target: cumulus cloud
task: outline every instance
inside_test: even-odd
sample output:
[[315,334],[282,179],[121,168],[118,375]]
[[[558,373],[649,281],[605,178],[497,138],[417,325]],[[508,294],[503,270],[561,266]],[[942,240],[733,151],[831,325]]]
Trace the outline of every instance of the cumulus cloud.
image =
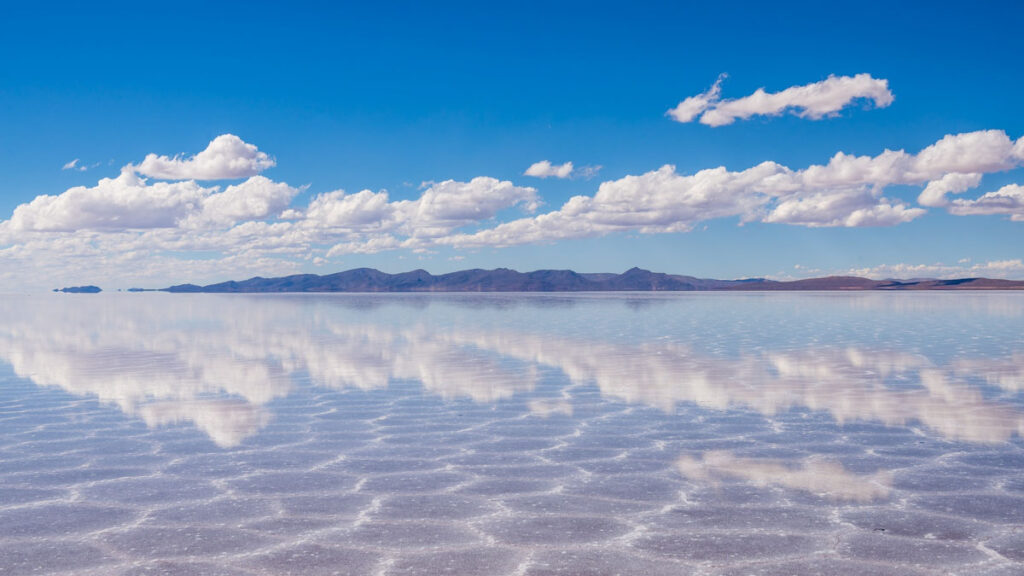
[[364,190],[354,194],[346,194],[344,190],[337,190],[316,196],[310,203],[305,214],[306,220],[323,226],[348,228],[362,230],[391,230],[395,224],[395,207],[390,201],[387,191],[376,192]]
[[[1003,132],[994,130],[948,135],[917,153],[887,150],[875,156],[858,156],[839,152],[825,164],[795,170],[770,161],[738,172],[721,167],[703,170],[691,175],[681,174],[670,164],[657,170],[602,183],[594,196],[574,196],[557,211],[503,223],[478,232],[454,234],[437,242],[458,247],[505,246],[602,235],[616,232],[667,233],[688,231],[699,222],[717,218],[736,217],[742,222],[756,221],[815,227],[893,226],[923,216],[925,209],[882,196],[887,186],[933,184],[925,199],[938,202],[945,193],[967,187],[978,174],[1012,169],[1022,163],[1018,152],[1021,140],[1014,142]],[[974,204],[958,200],[954,208],[966,213],[1011,213],[1016,192],[1012,189]]]
[[222,134],[211,141],[205,150],[187,158],[180,154],[173,157],[149,153],[140,164],[131,166],[132,170],[146,176],[169,180],[204,180],[237,179],[253,176],[276,165],[275,160],[251,144],[232,134]]
[[104,178],[92,186],[78,186],[56,195],[43,195],[17,207],[9,219],[0,223],[0,283],[37,286],[42,279],[31,270],[59,269],[63,278],[78,279],[77,283],[93,283],[97,277],[117,277],[135,285],[230,276],[294,273],[305,260],[325,264],[325,258],[354,253],[372,253],[400,248],[421,252],[430,248],[434,239],[464,227],[478,226],[514,207],[532,213],[540,204],[536,189],[488,177],[478,177],[465,182],[447,180],[430,184],[414,199],[391,200],[387,191],[365,190],[351,194],[338,190],[315,195],[306,206],[291,206],[300,189],[258,175],[229,186],[205,186],[193,180],[169,182],[146,178],[127,165],[116,178]]
[[544,178],[553,177],[561,179],[569,178],[573,171],[573,162],[566,162],[560,165],[553,165],[549,160],[543,160],[533,164],[526,169],[524,175],[540,178]]
[[254,176],[239,184],[229,186],[222,192],[211,193],[203,198],[199,210],[178,223],[185,227],[229,226],[241,221],[266,219],[282,212],[289,204],[299,190],[281,182],[275,182],[263,176]]
[[126,167],[117,178],[102,178],[95,187],[74,187],[57,196],[43,195],[16,208],[9,222],[10,229],[25,231],[121,230],[155,228],[173,228],[181,225],[192,228],[212,225],[227,226],[241,220],[264,218],[284,208],[298,190],[283,183],[276,183],[259,175],[221,192],[218,187],[203,187],[192,181],[151,183]]
[[573,162],[566,162],[560,165],[556,165],[547,160],[542,160],[531,165],[524,173],[524,175],[540,178],[547,178],[551,177],[561,179],[568,179],[568,178],[589,180],[597,175],[603,166],[599,165],[590,165],[578,167],[574,167]]
[[692,175],[679,175],[671,164],[639,176],[630,176],[602,183],[594,197],[574,196],[559,210],[528,219],[521,219],[471,234],[456,235],[443,241],[457,246],[506,245],[552,241],[557,239],[601,235],[617,231],[632,230],[648,233],[688,231],[696,221],[753,212],[768,199],[758,188],[757,183],[781,171],[782,167],[768,162],[742,172],[730,172],[723,168],[704,170]]
[[95,187],[74,187],[57,196],[42,195],[16,208],[10,220],[11,227],[16,230],[51,231],[70,231],[82,229],[104,229],[113,230],[135,228],[171,227],[197,208],[201,201],[207,194],[207,190],[191,181],[170,183],[161,182],[151,185],[130,170],[124,169],[117,178],[102,178]]
[[1024,222],[1024,186],[1015,184],[1004,186],[995,192],[989,192],[974,200],[962,199],[954,200],[949,209],[950,213],[958,215],[991,215],[995,214],[1008,215],[1012,221]]
[[666,112],[676,122],[687,123],[699,118],[700,123],[714,127],[727,125],[759,115],[776,116],[788,111],[799,117],[816,120],[835,114],[855,101],[863,100],[872,102],[876,107],[883,108],[888,106],[894,101],[886,79],[876,79],[867,74],[858,74],[854,76],[829,76],[826,80],[801,86],[794,86],[775,93],[768,93],[761,87],[749,96],[736,99],[720,99],[723,74],[707,92],[684,99],[675,107]]
[[512,182],[486,177],[478,177],[466,182],[450,180],[430,184],[416,200],[391,201],[387,191],[374,192],[367,189],[351,195],[340,190],[318,195],[310,203],[305,215],[306,221],[316,226],[329,227],[340,227],[367,232],[387,232],[399,230],[407,236],[432,236],[447,233],[456,228],[494,217],[499,211],[518,205],[532,213],[539,204],[535,188],[515,186]]
[[771,212],[763,218],[763,222],[782,223],[812,227],[863,227],[892,226],[910,221],[924,214],[926,210],[919,208],[913,208],[901,203],[894,203],[884,200],[878,201],[871,193],[864,191],[851,192],[824,192],[803,196],[794,195],[779,202]]
[[539,205],[536,188],[516,186],[510,182],[488,177],[478,177],[466,182],[450,180],[430,184],[417,200],[390,201],[386,191],[374,192],[367,190],[347,196],[342,190],[321,195],[313,199],[307,212],[307,220],[321,226],[357,229],[367,236],[336,244],[328,253],[332,256],[347,253],[372,253],[399,248],[419,248],[431,239],[445,236],[459,228],[491,219],[503,210],[517,206],[529,212],[535,212]]
[[419,199],[403,206],[409,213],[409,218],[415,231],[421,234],[446,231],[474,222],[494,217],[500,210],[521,204],[529,213],[535,211],[539,205],[535,189],[530,187],[519,187],[510,182],[487,177],[477,177],[468,182],[460,182],[449,180],[434,184],[424,191]]
[[[686,174],[669,165],[637,175],[627,175],[601,183],[593,194],[574,196],[556,209],[535,215],[542,203],[536,189],[488,177],[425,183],[418,197],[395,199],[387,190],[333,191],[316,194],[303,206],[291,204],[301,190],[256,174],[229,186],[205,185],[193,179],[166,181],[143,173],[139,166],[127,165],[117,177],[100,179],[94,186],[77,186],[55,195],[43,195],[17,207],[9,219],[0,223],[0,282],[23,284],[32,269],[54,268],[90,284],[98,275],[125,278],[213,279],[252,273],[264,275],[298,271],[304,262],[329,263],[332,257],[397,250],[425,253],[444,247],[464,248],[497,247],[621,233],[659,234],[685,232],[708,220],[723,218],[814,227],[891,226],[920,217],[926,210],[886,194],[890,186],[921,186],[921,206],[942,206],[954,214],[999,214],[1024,220],[1024,194],[1017,184],[971,199],[946,197],[978,186],[983,175],[1024,165],[1024,138],[1014,141],[1003,132],[994,130],[948,135],[915,154],[891,149],[869,157],[839,152],[823,164],[794,169],[769,161],[739,171],[718,167]],[[189,159],[172,159],[177,167],[189,166],[193,176],[211,174],[211,149],[220,149],[216,139],[209,149]],[[243,143],[251,158],[270,158]],[[582,177],[584,168],[573,168],[571,177]],[[513,209],[527,214],[507,219]]]
[[956,194],[962,193],[979,185],[982,177],[980,173],[972,172],[970,173],[949,173],[929,183],[918,197],[918,203],[924,206],[937,207],[949,205],[946,195],[951,193]]

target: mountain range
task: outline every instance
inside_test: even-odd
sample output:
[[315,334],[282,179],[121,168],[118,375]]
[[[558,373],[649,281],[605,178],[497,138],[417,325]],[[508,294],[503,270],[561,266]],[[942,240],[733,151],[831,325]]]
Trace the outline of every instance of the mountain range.
[[160,290],[177,293],[256,293],[279,292],[572,292],[595,291],[737,291],[880,290],[1024,290],[1024,281],[981,278],[892,280],[876,280],[852,276],[832,276],[791,281],[779,281],[760,278],[733,280],[703,279],[689,276],[668,274],[633,268],[621,274],[607,273],[579,273],[569,270],[539,270],[525,273],[505,268],[491,270],[473,269],[437,275],[421,270],[392,274],[369,268],[359,268],[327,275],[301,274],[275,278],[254,277],[243,281],[231,281],[203,286],[188,284],[172,286]]

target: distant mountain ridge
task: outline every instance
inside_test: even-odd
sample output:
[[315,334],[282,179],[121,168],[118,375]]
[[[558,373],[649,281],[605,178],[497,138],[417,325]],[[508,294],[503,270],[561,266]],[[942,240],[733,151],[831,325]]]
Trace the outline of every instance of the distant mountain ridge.
[[759,278],[732,280],[703,279],[690,276],[659,273],[633,268],[621,274],[607,273],[578,273],[571,270],[539,270],[525,273],[505,268],[491,270],[473,269],[435,275],[421,269],[391,275],[371,268],[359,268],[327,275],[303,274],[274,278],[255,277],[242,281],[231,281],[202,286],[187,283],[159,290],[176,293],[271,293],[294,292],[554,292],[619,291],[798,291],[827,290],[1024,290],[1024,281],[979,278],[910,280],[878,280],[849,276],[833,276],[792,281],[778,281]]

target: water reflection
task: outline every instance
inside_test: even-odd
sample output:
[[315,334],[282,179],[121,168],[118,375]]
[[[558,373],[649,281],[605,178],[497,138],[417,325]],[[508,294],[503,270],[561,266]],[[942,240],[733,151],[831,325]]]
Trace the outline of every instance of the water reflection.
[[[672,411],[681,401],[723,410],[741,405],[769,416],[797,406],[826,411],[840,423],[855,420],[875,420],[890,425],[905,425],[916,420],[949,439],[991,443],[1004,441],[1015,433],[1024,433],[1024,416],[1012,406],[986,400],[978,389],[967,385],[956,376],[969,364],[975,372],[987,373],[984,367],[1002,368],[1016,359],[958,361],[955,367],[938,367],[920,355],[860,348],[816,348],[783,352],[764,352],[728,358],[697,354],[690,346],[658,342],[627,346],[592,341],[576,342],[537,334],[481,333],[462,333],[439,335],[455,345],[471,345],[519,359],[558,367],[575,383],[595,382],[603,395]],[[1016,379],[995,379],[994,384],[1016,383]],[[920,384],[910,389],[905,384]]]
[[191,423],[208,435],[218,445],[224,447],[235,446],[267,424],[271,418],[268,411],[261,406],[234,399],[183,399],[174,401],[160,400],[143,403],[136,412],[150,428],[187,422]]
[[[567,336],[548,318],[550,306],[525,310],[534,321],[531,328],[482,328],[475,315],[482,309],[503,314],[521,304],[513,297],[461,300],[446,296],[441,316],[423,315],[431,308],[429,298],[368,299],[265,298],[135,295],[82,300],[51,298],[7,299],[0,306],[0,355],[17,373],[41,386],[57,387],[75,395],[95,397],[155,426],[190,422],[223,447],[235,446],[271,421],[270,402],[287,396],[301,382],[337,389],[381,390],[396,380],[417,380],[427,392],[446,398],[466,397],[483,404],[534,391],[543,370],[557,369],[573,385],[596,385],[603,397],[653,407],[671,413],[683,402],[717,410],[747,408],[768,417],[796,407],[827,413],[838,423],[866,420],[897,427],[917,423],[949,440],[994,444],[1024,433],[1024,416],[1014,404],[984,395],[970,380],[978,378],[1011,392],[1023,389],[1024,353],[1001,358],[960,358],[940,364],[920,354],[865,345],[820,345],[771,349],[771,342],[753,341],[731,354],[700,352],[694,343],[660,338],[611,338],[595,332]],[[528,411],[541,417],[574,414],[569,396],[561,399],[527,398]],[[715,470],[733,473],[719,454],[713,456]],[[554,299],[556,309],[572,308],[571,299]],[[654,314],[664,314],[672,301],[661,300]]]
[[737,478],[755,486],[779,486],[808,492],[832,500],[869,501],[886,497],[890,491],[888,475],[884,473],[867,476],[856,475],[848,471],[839,463],[814,457],[807,457],[795,463],[785,462],[780,460],[738,457],[728,451],[707,451],[699,458],[684,456],[677,461],[678,471],[688,479],[715,484],[725,478]]

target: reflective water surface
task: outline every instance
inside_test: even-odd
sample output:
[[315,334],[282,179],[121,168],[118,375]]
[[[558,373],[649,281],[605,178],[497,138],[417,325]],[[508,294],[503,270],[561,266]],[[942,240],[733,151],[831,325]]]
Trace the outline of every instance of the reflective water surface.
[[3,296],[0,308],[0,574],[724,574],[1023,574],[1024,557],[1024,293],[712,294],[656,295],[196,295],[136,294]]

